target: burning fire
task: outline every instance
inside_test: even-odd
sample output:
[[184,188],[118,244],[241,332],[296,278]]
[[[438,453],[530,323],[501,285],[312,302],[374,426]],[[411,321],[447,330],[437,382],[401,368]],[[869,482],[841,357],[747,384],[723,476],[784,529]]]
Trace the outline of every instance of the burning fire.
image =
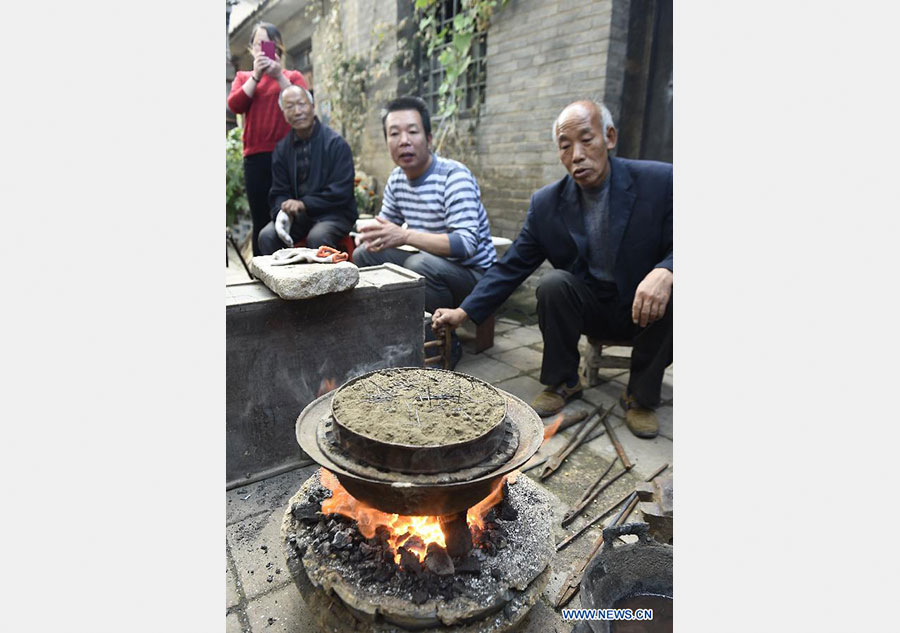
[[[432,516],[405,516],[382,512],[356,499],[349,494],[330,471],[323,468],[319,470],[321,483],[332,491],[332,496],[322,502],[321,511],[324,514],[336,513],[355,520],[361,534],[366,538],[372,538],[379,526],[386,526],[390,532],[389,543],[395,554],[395,563],[400,563],[399,547],[403,546],[415,553],[421,563],[424,559],[428,543],[436,543],[442,547],[447,547],[438,517]],[[467,521],[470,527],[484,528],[484,517],[491,508],[502,500],[503,483],[508,480],[510,484],[515,483],[517,471],[497,481],[489,495],[467,511]]]
[[324,394],[334,390],[337,386],[336,380],[332,378],[326,378],[321,381],[316,396],[317,397],[324,395]]

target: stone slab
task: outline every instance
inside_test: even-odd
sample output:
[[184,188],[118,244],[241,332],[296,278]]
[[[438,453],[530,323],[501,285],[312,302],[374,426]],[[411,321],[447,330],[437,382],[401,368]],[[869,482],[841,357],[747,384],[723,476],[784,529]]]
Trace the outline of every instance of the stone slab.
[[542,361],[542,355],[541,353],[527,347],[520,347],[492,356],[497,360],[517,368],[522,372],[528,373],[540,369]]
[[494,345],[483,352],[495,358],[499,354],[522,346],[522,343],[503,334],[499,335],[495,335],[494,341]]
[[673,433],[673,406],[661,406],[656,409],[659,423],[659,434],[671,440],[674,440]]
[[246,613],[252,629],[252,633],[321,633],[317,627],[314,618],[308,610],[296,585],[292,582],[249,602],[246,609]]
[[527,346],[543,342],[542,334],[537,326],[522,326],[520,327],[511,329],[504,332],[505,337],[518,342],[522,345]]
[[259,482],[236,488],[226,492],[226,524],[232,524],[252,516],[267,512],[276,507],[285,507],[288,500],[311,474],[320,467],[316,464],[293,470],[274,477],[270,477]]
[[336,264],[310,263],[275,266],[271,263],[274,256],[255,256],[250,263],[251,272],[271,290],[283,299],[291,300],[306,299],[351,289],[359,283],[359,271],[356,265],[349,262],[341,262]]
[[227,551],[226,552],[226,610],[239,604],[241,596],[238,591],[235,575],[232,569]]
[[235,613],[230,613],[226,615],[226,633],[245,633],[245,629],[241,625],[238,615]]
[[[664,463],[669,463],[669,468],[664,473],[672,475],[673,459],[673,443],[671,439],[661,436],[651,439],[644,439],[634,436],[623,423],[619,423],[614,430],[628,457],[634,464],[632,471],[638,480],[643,479],[651,474]],[[590,450],[607,460],[613,459],[616,455],[613,445],[605,435],[587,444]]]
[[264,514],[254,516],[226,527],[226,537],[245,596],[249,600],[284,585],[292,582],[282,550],[280,528],[285,508],[279,506]]
[[603,406],[604,410],[612,406],[611,416],[622,418],[623,412],[618,403],[619,398],[622,394],[624,390],[621,384],[614,382],[606,382],[599,385],[584,390],[582,397],[585,400],[596,406]]
[[502,362],[481,354],[477,355],[468,354],[464,354],[461,360],[456,367],[456,371],[474,376],[492,384],[500,382],[518,375],[521,373],[517,368]]
[[523,400],[527,404],[531,402],[545,387],[535,379],[529,376],[520,376],[496,384],[495,386],[512,394]]

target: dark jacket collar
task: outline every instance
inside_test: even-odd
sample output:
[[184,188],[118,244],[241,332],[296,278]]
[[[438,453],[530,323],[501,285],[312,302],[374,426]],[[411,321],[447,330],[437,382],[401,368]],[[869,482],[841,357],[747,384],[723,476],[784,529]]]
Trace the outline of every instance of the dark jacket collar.
[[[630,217],[635,198],[632,188],[632,182],[627,165],[620,159],[610,156],[610,197],[609,201],[610,225],[610,240],[613,250],[612,257],[614,262]],[[558,212],[562,215],[568,230],[577,245],[580,257],[584,258],[588,256],[587,239],[579,199],[577,185],[570,175],[566,175],[561,183]]]

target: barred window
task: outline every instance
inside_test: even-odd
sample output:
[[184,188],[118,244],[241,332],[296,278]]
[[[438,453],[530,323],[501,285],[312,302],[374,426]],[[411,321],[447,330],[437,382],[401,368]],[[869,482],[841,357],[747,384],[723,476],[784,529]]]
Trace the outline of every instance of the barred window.
[[[484,32],[476,34],[472,41],[471,53],[472,61],[462,81],[465,97],[459,108],[464,112],[470,111],[478,104],[483,104],[485,100],[486,72],[487,34]],[[440,54],[451,42],[452,35],[448,32],[444,42],[435,49],[431,57],[427,57],[427,51],[423,46],[418,63],[418,93],[425,101],[431,113],[437,112],[439,103],[439,88],[444,78],[445,73],[439,61]],[[439,23],[437,27],[439,31],[445,27],[451,25],[455,15],[460,12],[461,0],[444,0],[438,11]]]

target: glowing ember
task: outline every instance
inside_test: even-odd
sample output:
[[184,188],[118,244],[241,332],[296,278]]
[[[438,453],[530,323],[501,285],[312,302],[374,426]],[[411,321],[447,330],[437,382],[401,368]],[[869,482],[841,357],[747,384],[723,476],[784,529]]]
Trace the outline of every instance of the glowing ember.
[[[397,550],[402,546],[415,553],[421,563],[424,559],[428,543],[436,543],[446,549],[445,539],[437,516],[404,516],[382,512],[356,499],[347,492],[331,472],[323,468],[320,471],[320,482],[332,492],[332,496],[322,501],[321,510],[323,514],[339,514],[355,520],[360,533],[366,538],[372,538],[379,526],[385,526],[390,532],[389,543],[395,555],[395,562],[400,564],[400,556]],[[483,518],[491,508],[502,500],[503,483],[508,479],[510,484],[514,483],[519,471],[515,471],[495,484],[490,495],[468,510],[467,515],[467,524],[483,529],[485,524]]]

